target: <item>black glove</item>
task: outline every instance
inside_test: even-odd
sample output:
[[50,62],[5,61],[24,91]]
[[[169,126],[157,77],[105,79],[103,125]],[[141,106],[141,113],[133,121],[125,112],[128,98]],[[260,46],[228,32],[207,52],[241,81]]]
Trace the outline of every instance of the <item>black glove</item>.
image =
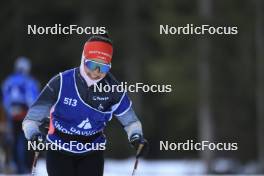
[[148,146],[148,142],[142,135],[138,134],[134,134],[130,137],[130,141],[129,139],[131,145],[135,148],[137,152],[136,156],[137,158],[141,156],[147,152]]
[[46,135],[47,133],[48,135],[49,126],[50,122],[50,118],[46,117],[48,118],[44,118],[41,122],[41,126],[40,124],[39,129],[41,133]]

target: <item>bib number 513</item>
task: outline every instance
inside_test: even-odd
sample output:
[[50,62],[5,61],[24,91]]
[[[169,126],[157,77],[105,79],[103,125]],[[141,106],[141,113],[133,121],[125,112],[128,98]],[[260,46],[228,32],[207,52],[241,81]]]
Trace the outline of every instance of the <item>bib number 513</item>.
[[76,105],[77,107],[77,100],[75,99],[65,97],[64,100],[64,102],[63,103],[67,105],[75,107]]

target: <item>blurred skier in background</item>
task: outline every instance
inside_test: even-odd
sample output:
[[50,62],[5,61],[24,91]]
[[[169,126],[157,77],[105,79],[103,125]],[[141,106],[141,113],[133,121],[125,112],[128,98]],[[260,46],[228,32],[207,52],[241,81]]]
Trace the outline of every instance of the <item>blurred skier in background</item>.
[[8,143],[12,146],[13,160],[16,169],[15,169],[17,173],[26,173],[30,172],[31,159],[30,155],[26,149],[27,144],[23,134],[22,127],[22,122],[27,113],[30,106],[34,101],[37,97],[39,93],[39,83],[30,76],[31,64],[28,58],[24,57],[19,57],[15,62],[14,71],[11,75],[7,77],[2,86],[3,105],[5,113],[7,125],[6,138],[8,139]]

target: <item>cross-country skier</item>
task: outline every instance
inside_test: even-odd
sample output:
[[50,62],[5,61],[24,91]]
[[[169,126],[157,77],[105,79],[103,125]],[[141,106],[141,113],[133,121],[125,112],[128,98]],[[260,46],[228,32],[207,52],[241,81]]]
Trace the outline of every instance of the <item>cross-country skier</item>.
[[10,130],[10,134],[8,131],[5,137],[8,139],[7,141],[11,140],[12,147],[8,148],[8,152],[11,148],[13,154],[15,167],[16,167],[17,173],[21,174],[22,173],[29,173],[30,169],[31,159],[32,157],[28,151],[26,151],[26,141],[24,137],[23,132],[21,127],[23,119],[24,119],[29,108],[37,97],[39,93],[39,85],[37,81],[30,75],[31,64],[29,60],[25,57],[20,57],[15,61],[15,66],[14,73],[10,74],[4,82],[2,86],[3,102],[5,113],[7,118],[7,122],[8,130]]
[[[43,119],[50,115],[50,123],[47,141],[53,144],[59,145],[61,150],[48,150],[46,158],[47,171],[50,176],[66,176],[64,175],[79,176],[85,175],[94,176],[103,176],[104,163],[103,150],[97,150],[95,146],[99,146],[104,149],[103,145],[106,141],[103,130],[114,115],[119,120],[127,133],[130,142],[137,150],[138,144],[147,144],[143,136],[141,124],[132,108],[132,103],[128,96],[125,92],[112,91],[108,92],[100,92],[94,89],[95,84],[110,85],[117,85],[119,84],[110,72],[113,49],[112,41],[105,35],[99,36],[97,35],[90,38],[84,45],[80,66],[63,72],[53,77],[44,88],[37,100],[30,109],[23,123],[23,130],[27,139],[33,141],[37,139],[36,137],[41,135],[39,128]],[[68,144],[73,141],[79,144],[95,144],[83,149],[78,148],[77,145],[71,146],[61,144]]]

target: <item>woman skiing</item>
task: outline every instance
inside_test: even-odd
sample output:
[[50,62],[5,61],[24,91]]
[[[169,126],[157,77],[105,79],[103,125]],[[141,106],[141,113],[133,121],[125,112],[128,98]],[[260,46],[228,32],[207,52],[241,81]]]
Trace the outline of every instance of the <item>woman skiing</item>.
[[80,66],[63,72],[53,77],[44,88],[38,98],[29,110],[23,123],[23,129],[26,139],[32,141],[36,141],[38,137],[42,135],[40,131],[40,127],[44,119],[50,116],[50,121],[49,130],[46,138],[48,143],[59,146],[59,150],[54,150],[48,149],[46,159],[47,171],[50,176],[79,176],[83,175],[96,176],[103,176],[104,160],[103,152],[106,139],[103,131],[107,124],[111,119],[113,115],[119,120],[127,133],[129,141],[136,148],[141,144],[147,144],[143,136],[141,124],[132,108],[132,103],[126,92],[111,91],[107,92],[100,92],[93,87],[99,84],[103,86],[108,85],[118,85],[119,83],[109,71],[111,67],[111,63],[113,52],[113,46],[111,40],[105,35],[100,36],[93,36],[85,43]]

